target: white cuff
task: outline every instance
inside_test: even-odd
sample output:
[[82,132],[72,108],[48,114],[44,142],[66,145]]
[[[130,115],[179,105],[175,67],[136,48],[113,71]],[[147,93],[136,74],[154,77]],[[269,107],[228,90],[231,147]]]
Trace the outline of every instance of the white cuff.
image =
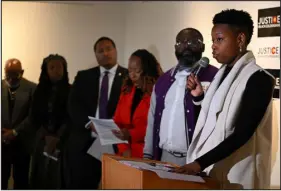
[[13,128],[12,132],[14,136],[17,136],[18,134],[18,132],[14,129]]
[[[91,137],[95,138],[99,136],[95,133],[96,132],[91,131]],[[93,121],[89,121],[85,126],[86,129],[89,129],[89,127],[92,122]]]
[[198,102],[193,101],[193,104],[197,106],[201,105],[201,104],[203,100],[202,100]]
[[89,124],[90,126],[91,122],[90,120],[85,126],[86,129],[89,129]]
[[94,132],[92,130],[91,135],[91,137],[95,138],[99,136]]

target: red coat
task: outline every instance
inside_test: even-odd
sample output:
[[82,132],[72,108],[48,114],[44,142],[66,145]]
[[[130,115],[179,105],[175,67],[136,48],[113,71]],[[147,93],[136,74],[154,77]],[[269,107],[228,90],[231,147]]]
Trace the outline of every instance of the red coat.
[[142,158],[143,156],[144,139],[145,137],[148,117],[148,113],[150,105],[150,97],[152,96],[145,94],[143,95],[142,99],[136,108],[131,122],[130,117],[131,119],[131,108],[135,91],[135,88],[132,88],[131,92],[127,93],[121,93],[119,101],[116,109],[115,114],[113,119],[120,129],[123,128],[128,128],[131,136],[131,142],[128,144],[118,144],[118,149],[119,153],[118,154],[122,156],[123,152],[130,148],[131,148],[131,151],[132,157]]

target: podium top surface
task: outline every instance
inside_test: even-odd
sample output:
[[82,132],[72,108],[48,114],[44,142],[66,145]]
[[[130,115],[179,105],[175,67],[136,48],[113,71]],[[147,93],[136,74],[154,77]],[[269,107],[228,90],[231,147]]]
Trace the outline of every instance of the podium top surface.
[[117,156],[116,155],[104,154],[102,158],[102,188],[105,189],[219,189],[219,186],[218,182],[208,177],[202,177],[205,182],[204,183],[200,182],[185,181],[181,180],[167,179],[161,178],[153,171],[134,168],[118,161],[132,161],[145,163],[168,164],[172,166],[177,167],[178,166],[170,163],[152,160],[137,158],[132,158]]

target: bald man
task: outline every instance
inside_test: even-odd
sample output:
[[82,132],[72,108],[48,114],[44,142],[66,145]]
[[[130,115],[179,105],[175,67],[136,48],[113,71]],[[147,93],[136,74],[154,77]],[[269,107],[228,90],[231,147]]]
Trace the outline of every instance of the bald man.
[[22,77],[24,72],[21,63],[18,59],[10,59],[6,61],[5,70],[5,79],[1,81],[2,85],[1,88],[2,92],[1,99],[2,103],[1,105],[2,109],[1,132],[2,137],[1,141],[2,147],[2,167],[1,171],[2,185],[2,189],[7,189],[8,185],[8,181],[10,177],[12,164],[13,166],[14,189],[28,189],[29,179],[28,181],[29,173],[29,169],[31,146],[32,141],[34,136],[28,117],[31,103],[36,84],[27,80]]

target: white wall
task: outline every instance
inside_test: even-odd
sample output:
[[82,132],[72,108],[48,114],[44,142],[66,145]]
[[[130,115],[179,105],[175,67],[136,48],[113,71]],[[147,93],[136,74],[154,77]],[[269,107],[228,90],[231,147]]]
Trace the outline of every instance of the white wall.
[[[2,63],[4,63],[8,58],[15,57],[19,58],[23,63],[25,70],[25,76],[33,81],[37,82],[40,72],[40,66],[44,57],[51,53],[58,53],[66,57],[69,64],[69,71],[71,83],[78,70],[96,65],[96,61],[92,48],[94,43],[97,38],[103,35],[107,35],[113,38],[116,42],[118,50],[118,60],[121,65],[127,66],[127,61],[131,53],[138,48],[146,48],[153,52],[160,62],[165,71],[177,63],[174,54],[175,35],[183,28],[192,27],[199,29],[202,33],[205,39],[206,49],[204,55],[210,58],[212,65],[221,66],[212,58],[211,51],[211,37],[210,33],[212,25],[212,18],[214,14],[226,8],[238,8],[242,7],[252,15],[254,22],[257,22],[257,9],[262,8],[280,6],[280,2],[238,2],[215,2],[188,2],[180,1],[178,2],[78,2],[56,3],[14,2],[3,2],[2,6],[3,10],[2,25],[3,46]],[[256,53],[258,48],[257,44],[262,44],[269,41],[278,46],[280,37],[257,39],[257,27],[255,27],[253,39],[249,47]],[[276,57],[273,61],[269,62],[267,58],[257,58],[259,64],[265,67],[276,68],[280,68],[280,57]],[[1,65],[3,70],[4,64]]]
[[165,71],[172,66],[176,64],[176,60],[174,52],[175,37],[179,30],[183,27],[184,17],[184,10],[183,8],[184,2],[132,2],[127,4],[126,28],[125,43],[125,55],[124,57],[128,59],[131,53],[135,50],[139,48],[146,48],[150,50],[156,57]]
[[96,65],[96,61],[93,49],[94,42],[101,36],[109,36],[115,41],[118,49],[118,59],[121,64],[125,63],[123,60],[124,50],[125,14],[123,10],[122,3],[117,3],[76,4],[46,3],[24,2],[2,2],[2,8],[3,12],[2,17],[2,37],[3,42],[2,67],[2,77],[4,73],[3,70],[5,61],[10,58],[15,57],[21,60],[25,71],[24,76],[37,83],[40,73],[40,69],[43,59],[51,53],[57,53],[62,55],[67,59],[70,81],[72,82],[78,70],[84,69]]
[[[248,48],[256,54],[260,45],[267,43],[268,44],[273,44],[279,47],[280,37],[268,38],[257,38],[257,31],[258,9],[274,7],[280,6],[280,2],[276,1],[239,2],[233,1],[224,2],[220,1],[218,2],[212,1],[208,2],[198,1],[183,1],[179,2],[132,2],[127,5],[126,27],[125,46],[125,58],[127,58],[135,48],[151,48],[165,70],[176,64],[176,60],[174,54],[174,47],[176,34],[182,29],[188,27],[197,28],[203,34],[206,47],[204,55],[210,58],[210,63],[219,67],[220,65],[212,58],[211,49],[211,36],[212,20],[214,15],[224,9],[231,8],[247,10],[251,15],[255,26],[252,41]],[[258,65],[268,68],[280,68],[280,58],[279,56],[269,61],[268,63],[268,58],[257,58]]]

